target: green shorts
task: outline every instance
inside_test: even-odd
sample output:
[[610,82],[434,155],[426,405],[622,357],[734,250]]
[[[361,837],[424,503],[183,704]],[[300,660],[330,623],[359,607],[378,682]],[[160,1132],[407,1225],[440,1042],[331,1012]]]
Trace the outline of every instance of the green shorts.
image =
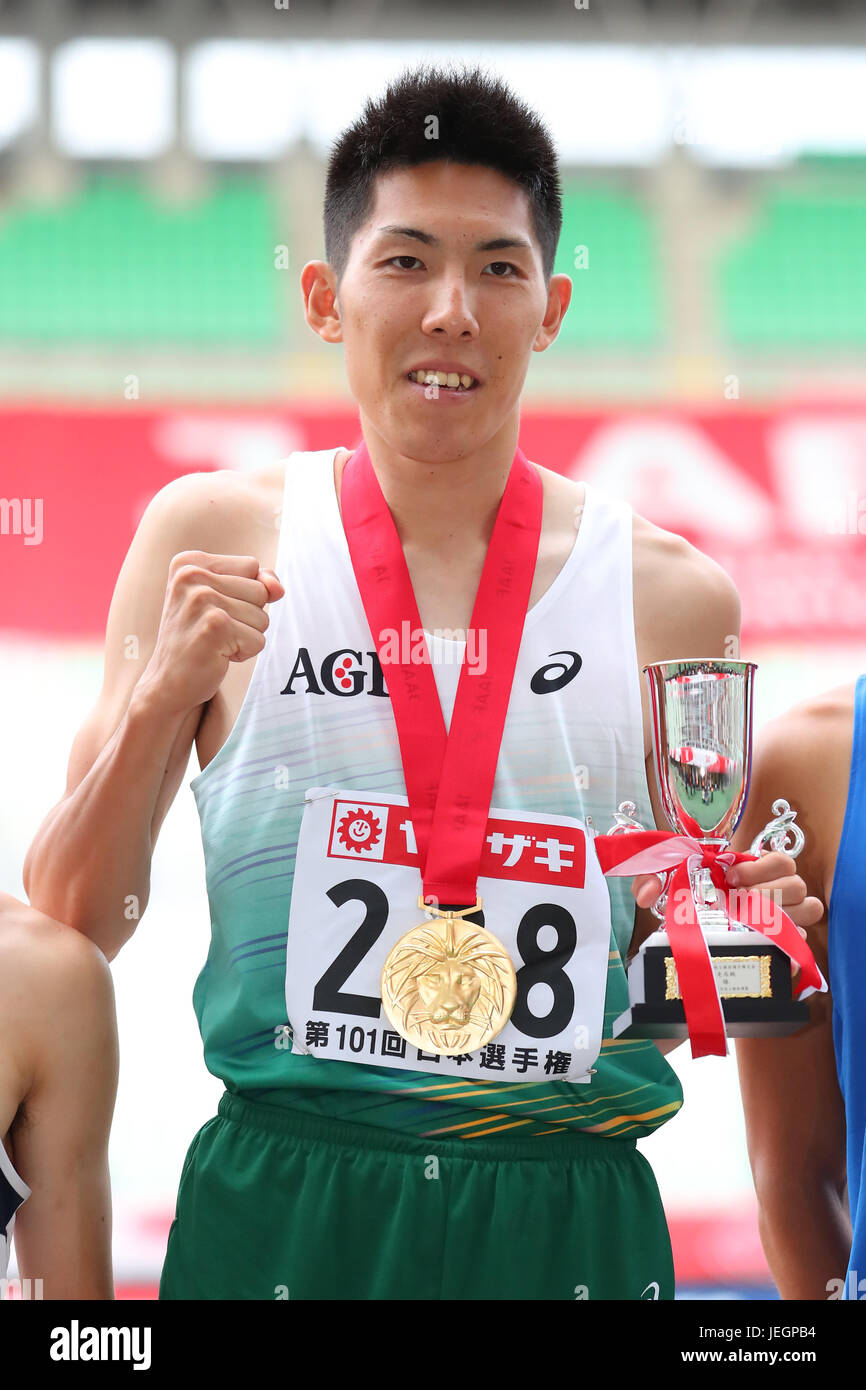
[[185,1159],[160,1287],[160,1299],[521,1300],[672,1299],[675,1292],[669,1235],[654,1174],[632,1138],[607,1138],[579,1132],[528,1139],[430,1139],[289,1111],[225,1093],[214,1116],[195,1136]]

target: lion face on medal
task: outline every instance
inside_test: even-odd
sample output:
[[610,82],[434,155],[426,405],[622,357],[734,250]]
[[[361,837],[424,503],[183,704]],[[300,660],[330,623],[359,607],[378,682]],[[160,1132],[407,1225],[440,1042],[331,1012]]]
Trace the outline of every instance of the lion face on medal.
[[448,1055],[477,1049],[501,1031],[510,1016],[516,994],[516,975],[507,951],[487,929],[462,920],[464,914],[476,911],[479,904],[460,913],[443,912],[433,921],[423,923],[407,932],[390,951],[382,971],[381,990],[384,1010],[393,1027],[412,1044],[425,1051]]

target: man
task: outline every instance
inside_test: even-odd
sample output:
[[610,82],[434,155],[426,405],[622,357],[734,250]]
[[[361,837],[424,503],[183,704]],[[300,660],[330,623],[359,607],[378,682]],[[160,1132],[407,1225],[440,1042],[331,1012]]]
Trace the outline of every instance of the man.
[[0,1278],[6,1276],[13,1230],[23,1296],[51,1299],[113,1299],[111,1251],[111,1205],[107,1148],[117,1084],[117,1041],[111,973],[101,952],[81,934],[4,894],[0,894]]
[[[114,955],[132,930],[121,908],[130,892],[145,905],[152,845],[196,742],[202,772],[192,782],[202,822],[214,939],[194,994],[208,1066],[227,1083],[219,1114],[195,1137],[184,1168],[160,1291],[165,1298],[672,1298],[670,1244],[655,1179],[634,1141],[671,1117],[683,1102],[679,1082],[655,1044],[612,1039],[611,1022],[628,1004],[624,962],[634,934],[634,902],[623,882],[604,882],[587,846],[587,817],[602,830],[622,798],[659,817],[640,664],[689,652],[722,655],[737,638],[738,598],[727,576],[703,555],[592,489],[527,462],[517,449],[520,395],[530,354],[552,344],[570,300],[570,279],[551,273],[562,218],[555,153],[543,125],[502,84],[478,71],[455,76],[423,70],[405,75],[335,145],[325,195],[326,260],[308,263],[301,276],[308,325],[326,342],[343,342],[349,383],[360,410],[364,447],[300,454],[255,479],[224,473],[178,479],[151,502],[125,560],[108,618],[105,689],[72,751],[69,797],[30,848],[29,893]],[[446,731],[439,718],[461,724],[461,755],[448,766],[462,789],[447,807],[460,854],[467,818],[499,814],[486,853],[484,930],[509,939],[516,994],[509,1046],[494,1037],[445,1049],[412,1045],[384,1007],[384,983],[420,892],[452,907],[475,897],[428,893],[430,863],[411,780],[440,795]],[[500,569],[490,591],[491,671],[515,632],[499,618],[525,580],[516,661],[506,681],[467,676],[468,699],[493,704],[514,685],[503,727],[483,718],[466,737],[457,673],[488,629],[472,619],[495,551]],[[455,973],[454,959],[417,977],[432,1021],[472,1020],[483,969]],[[377,582],[387,600],[409,589],[411,656],[386,656],[383,626],[368,617]],[[801,913],[811,908],[788,857],[773,854],[743,873]],[[426,656],[435,668],[434,708],[412,722],[397,708],[396,687],[421,698]],[[481,797],[474,761],[493,739],[495,782]],[[634,885],[642,909],[658,894],[655,877]],[[124,635],[136,633],[140,664],[125,660]],[[562,897],[553,892],[565,869],[576,876]],[[513,541],[500,546],[499,518],[507,515]],[[405,894],[382,890],[402,871]]]
[[808,925],[808,941],[831,990],[809,998],[810,1022],[791,1038],[739,1039],[737,1053],[751,1165],[758,1199],[761,1236],[769,1266],[783,1299],[866,1298],[866,1212],[862,1199],[866,1098],[862,1062],[866,1033],[863,987],[866,953],[862,914],[866,884],[862,847],[864,831],[863,773],[866,732],[866,677],[803,703],[769,724],[758,741],[750,800],[737,839],[742,849],[759,829],[759,807],[780,793],[790,802],[806,837],[797,865],[800,874],[827,906],[819,920]]

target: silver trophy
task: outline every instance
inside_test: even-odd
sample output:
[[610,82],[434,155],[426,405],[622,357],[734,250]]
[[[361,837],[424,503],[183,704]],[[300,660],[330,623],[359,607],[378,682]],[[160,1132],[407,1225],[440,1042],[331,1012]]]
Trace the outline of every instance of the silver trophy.
[[[703,844],[727,848],[745,807],[751,770],[754,663],[711,658],[654,663],[643,668],[650,694],[655,769],[664,812],[673,830]],[[810,1018],[807,1005],[792,998],[790,958],[764,934],[729,918],[723,895],[716,890],[708,870],[694,854],[686,866],[698,924],[707,942],[728,1036],[784,1035],[803,1026]],[[675,963],[666,931],[658,929],[643,944],[628,969],[630,1007],[613,1024],[614,1037],[675,1038],[688,1034]],[[798,856],[805,839],[786,800],[773,803],[774,817],[749,847],[756,856],[765,848]],[[634,820],[635,805],[628,801],[620,804],[611,834],[647,829]],[[663,922],[668,896],[663,892],[651,911]]]

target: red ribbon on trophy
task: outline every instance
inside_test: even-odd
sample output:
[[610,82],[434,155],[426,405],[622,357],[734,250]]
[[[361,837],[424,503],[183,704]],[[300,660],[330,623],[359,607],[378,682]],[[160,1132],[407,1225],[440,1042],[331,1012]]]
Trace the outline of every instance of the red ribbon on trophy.
[[730,919],[763,933],[801,967],[793,992],[798,999],[827,987],[810,949],[792,919],[759,889],[734,889],[724,880],[727,866],[756,859],[760,856],[703,844],[690,837],[667,831],[630,831],[594,837],[593,844],[604,875],[623,876],[674,871],[668,887],[668,899],[663,929],[669,937],[682,998],[693,1056],[727,1055],[724,1017],[706,939],[698,921],[689,876],[689,865],[697,855],[700,867],[708,868],[713,885],[721,892]]

